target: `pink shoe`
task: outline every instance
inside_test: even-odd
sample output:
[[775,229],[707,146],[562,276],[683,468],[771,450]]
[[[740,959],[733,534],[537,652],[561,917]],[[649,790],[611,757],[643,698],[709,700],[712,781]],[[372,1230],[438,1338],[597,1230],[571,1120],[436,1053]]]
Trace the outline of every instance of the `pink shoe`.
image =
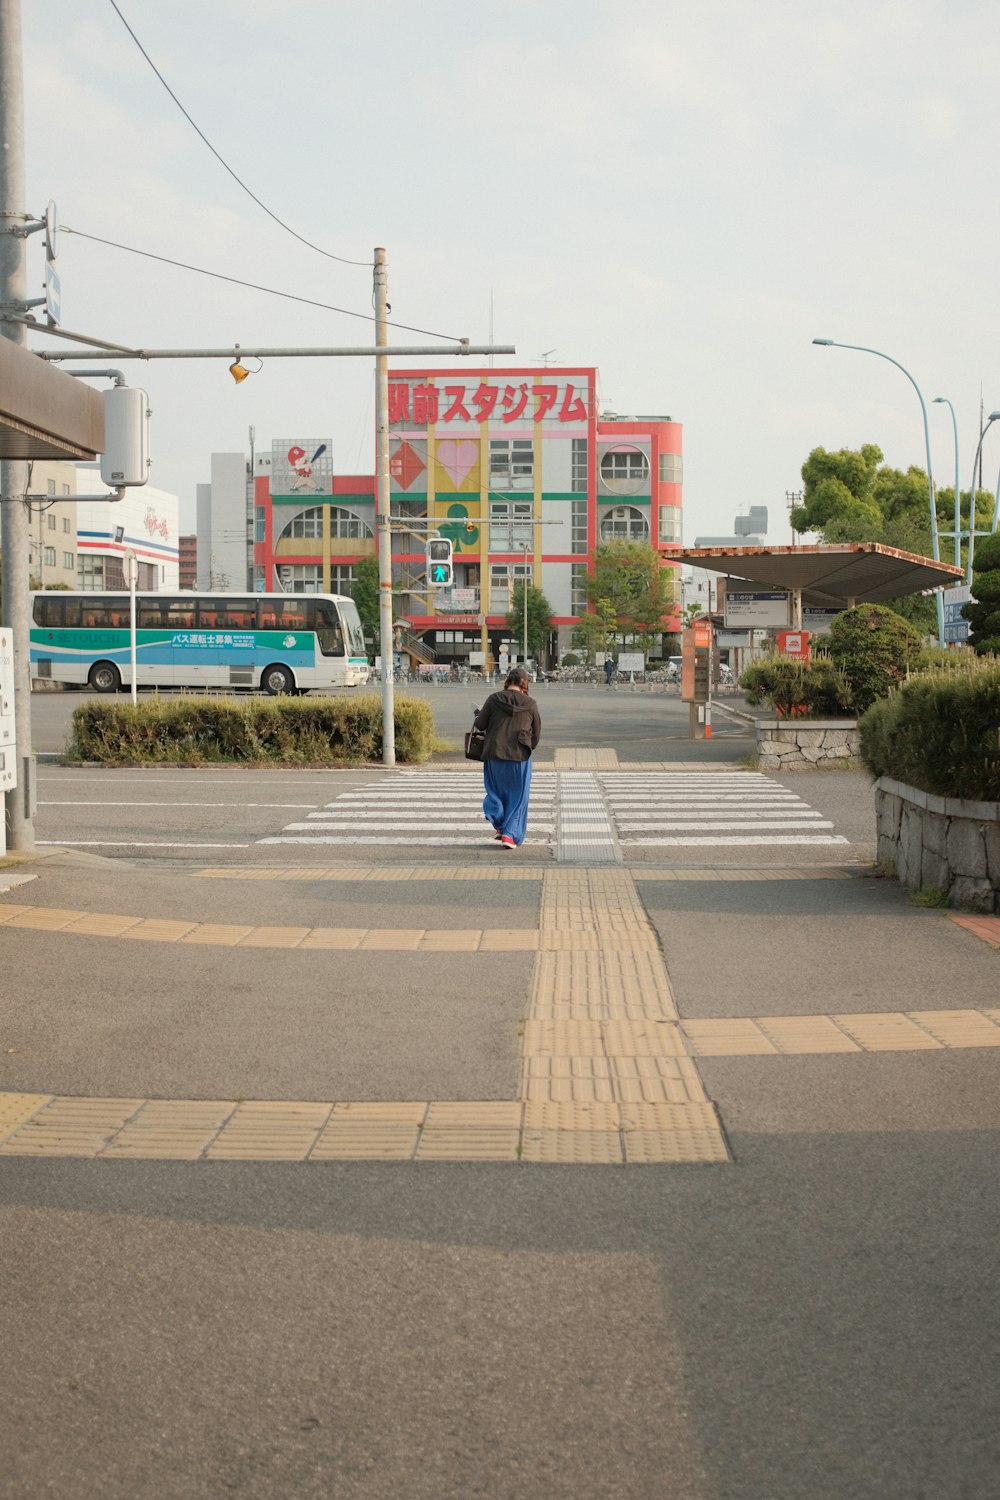
[[515,841],[510,836],[504,835],[500,839],[500,847],[506,850],[514,850],[516,847]]

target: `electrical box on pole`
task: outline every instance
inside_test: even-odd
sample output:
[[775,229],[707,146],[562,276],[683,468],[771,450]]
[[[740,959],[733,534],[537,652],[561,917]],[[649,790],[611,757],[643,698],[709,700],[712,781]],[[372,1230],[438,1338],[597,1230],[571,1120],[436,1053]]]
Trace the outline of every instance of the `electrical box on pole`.
[[101,479],[109,486],[143,486],[149,481],[149,409],[147,393],[137,387],[116,386],[103,393],[105,428],[105,447],[101,457]]
[[454,577],[452,541],[446,538],[435,537],[428,539],[426,546],[426,575],[428,583],[435,587],[452,587]]

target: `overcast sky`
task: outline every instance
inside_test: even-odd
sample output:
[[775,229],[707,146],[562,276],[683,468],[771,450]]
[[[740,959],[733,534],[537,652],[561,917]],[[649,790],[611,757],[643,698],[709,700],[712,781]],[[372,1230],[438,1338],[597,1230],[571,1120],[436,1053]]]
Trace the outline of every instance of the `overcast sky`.
[[[1000,54],[995,6],[968,0],[626,0],[168,0],[118,0],[119,7],[171,87],[220,155],[270,209],[304,237],[339,257],[369,263],[374,245],[387,247],[393,319],[443,334],[487,341],[493,295],[495,341],[517,345],[511,363],[596,364],[604,403],[620,412],[665,413],[684,424],[685,537],[731,531],[733,515],[755,503],[769,506],[771,542],[788,541],[785,500],[810,449],[878,443],[894,465],[925,464],[919,402],[902,373],[872,355],[811,347],[815,335],[879,348],[909,368],[928,401],[935,479],[950,485],[955,469],[950,415],[931,398],[948,395],[958,411],[963,485],[968,486],[982,391],[988,411],[1000,406],[997,295],[996,93]],[[371,311],[371,271],[309,251],[267,216],[225,171],[170,99],[107,0],[23,0],[28,211],[55,200],[65,226],[161,256],[367,314]],[[283,437],[331,438],[338,472],[372,472],[374,439],[371,360],[273,361],[237,388],[222,361],[132,363],[126,373],[151,393],[153,483],[180,495],[182,526],[193,526],[195,484],[208,478],[211,452],[246,450],[251,423],[260,449]],[[66,235],[59,252],[64,327],[140,347],[367,344],[372,324],[228,284]],[[44,248],[29,240],[29,282],[40,290]],[[983,480],[994,486],[1000,439],[990,433]]]

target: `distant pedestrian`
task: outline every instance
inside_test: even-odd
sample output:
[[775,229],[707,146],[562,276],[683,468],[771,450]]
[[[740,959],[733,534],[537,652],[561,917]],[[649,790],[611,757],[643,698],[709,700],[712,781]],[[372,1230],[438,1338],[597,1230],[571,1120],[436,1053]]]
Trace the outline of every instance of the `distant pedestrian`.
[[606,656],[604,664],[604,668],[608,688],[610,688],[617,669],[615,660],[610,656]]
[[474,726],[485,732],[483,759],[485,794],[483,805],[484,814],[495,830],[494,838],[504,850],[513,850],[525,841],[532,768],[531,756],[540,739],[540,717],[537,704],[529,693],[529,676],[524,667],[516,666],[507,673],[503,688],[490,695],[476,717]]

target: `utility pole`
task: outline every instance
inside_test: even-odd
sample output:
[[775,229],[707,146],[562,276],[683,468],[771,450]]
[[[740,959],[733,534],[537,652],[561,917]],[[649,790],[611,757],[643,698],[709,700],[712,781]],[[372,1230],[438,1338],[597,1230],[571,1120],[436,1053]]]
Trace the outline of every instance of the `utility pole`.
[[[34,847],[34,832],[30,814],[33,767],[31,752],[29,576],[30,568],[30,527],[26,502],[27,466],[23,460],[4,459],[0,481],[0,549],[2,556],[3,623],[14,631],[14,715],[19,784],[5,794],[5,815],[9,848],[14,851],[31,851]],[[15,232],[25,221],[22,43],[20,0],[0,0],[0,303],[24,303],[26,291],[25,240]],[[0,323],[0,335],[22,345],[27,341],[25,327],[17,322]]]
[[[379,574],[379,602],[383,747],[383,763],[387,766],[395,766],[394,705],[394,664],[392,618],[391,521],[389,459],[388,382],[388,355],[380,352],[376,357],[375,403],[376,425],[376,506]],[[384,247],[376,247],[374,253],[374,283],[377,348],[383,349],[387,346],[388,320],[386,255]]]

